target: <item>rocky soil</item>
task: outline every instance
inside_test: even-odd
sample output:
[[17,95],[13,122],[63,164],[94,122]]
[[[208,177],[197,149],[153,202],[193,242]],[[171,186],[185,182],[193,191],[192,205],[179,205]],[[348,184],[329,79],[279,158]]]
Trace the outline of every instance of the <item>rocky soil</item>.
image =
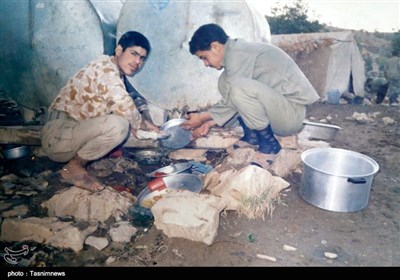
[[[330,146],[362,153],[376,160],[381,168],[375,176],[368,206],[361,211],[352,213],[332,212],[318,208],[304,201],[299,194],[302,167],[285,178],[292,185],[281,195],[281,203],[277,204],[273,214],[263,219],[250,220],[245,217],[239,217],[236,212],[222,212],[220,219],[220,224],[217,237],[211,246],[180,238],[169,238],[151,224],[145,227],[138,227],[138,233],[126,244],[113,242],[102,251],[86,245],[82,251],[78,253],[65,249],[59,249],[32,242],[0,243],[0,251],[4,257],[5,248],[15,249],[20,248],[22,243],[33,249],[29,255],[21,259],[18,266],[91,267],[184,266],[326,266],[400,266],[399,219],[400,174],[399,170],[400,154],[400,107],[390,107],[384,104],[367,106],[361,105],[333,105],[318,103],[309,107],[307,118],[314,122],[326,121],[342,128],[334,140],[330,142]],[[11,161],[1,160],[2,176],[13,173],[26,178],[32,177],[45,170],[49,170],[46,180],[50,183],[45,190],[33,196],[21,196],[17,199],[7,201],[7,195],[2,187],[3,203],[15,205],[28,203],[29,207],[27,215],[46,215],[40,207],[40,202],[51,197],[56,191],[67,187],[59,182],[59,175],[55,172],[62,167],[44,157],[33,158]],[[112,174],[105,179],[111,183],[121,182],[127,186],[133,180],[139,186],[132,192],[136,195],[145,183],[145,177],[136,170],[136,174]],[[364,113],[367,117],[365,121],[357,122],[351,119],[355,112]],[[213,161],[217,162],[225,153],[212,153]],[[385,123],[385,116],[396,122],[392,124]],[[1,260],[2,265],[11,266]]]

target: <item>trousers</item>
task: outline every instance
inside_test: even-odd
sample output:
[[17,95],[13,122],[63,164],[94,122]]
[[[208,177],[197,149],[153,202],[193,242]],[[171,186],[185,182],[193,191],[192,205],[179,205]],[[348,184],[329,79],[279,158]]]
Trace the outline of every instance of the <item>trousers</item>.
[[98,159],[104,156],[116,147],[122,143],[129,137],[130,129],[128,120],[120,116],[114,114],[87,119],[79,122],[71,118],[65,113],[57,113],[57,111],[49,114],[48,121],[43,128],[41,132],[42,149],[51,160],[58,162],[67,162],[77,155],[83,159],[89,161]]
[[301,104],[290,101],[283,95],[278,93],[273,89],[264,84],[252,79],[241,78],[233,81],[231,85],[230,97],[238,112],[247,126],[251,129],[262,130],[271,125],[273,132],[278,135],[283,136],[288,136],[297,133],[302,127],[306,114],[306,105]]

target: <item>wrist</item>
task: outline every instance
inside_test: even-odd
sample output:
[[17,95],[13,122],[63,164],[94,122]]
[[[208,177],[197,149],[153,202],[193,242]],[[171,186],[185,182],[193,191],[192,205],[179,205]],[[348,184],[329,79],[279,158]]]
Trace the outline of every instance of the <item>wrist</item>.
[[207,122],[212,120],[212,119],[211,115],[207,112],[204,112],[200,113],[200,119],[202,122],[203,123]]
[[212,120],[207,121],[205,124],[209,127],[207,128],[211,128],[210,129],[216,125],[216,123]]
[[145,110],[140,112],[142,116],[143,119],[147,121],[152,122],[152,120],[149,110]]

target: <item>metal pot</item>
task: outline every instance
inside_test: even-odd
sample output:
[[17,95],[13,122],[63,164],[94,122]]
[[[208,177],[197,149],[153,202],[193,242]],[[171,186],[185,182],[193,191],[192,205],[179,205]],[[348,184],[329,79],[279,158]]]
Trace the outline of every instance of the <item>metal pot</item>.
[[16,159],[24,157],[30,154],[30,150],[29,146],[20,146],[10,145],[6,145],[5,147],[4,145],[2,152],[3,156],[7,159]]
[[163,156],[163,154],[159,152],[152,150],[140,150],[142,151],[138,151],[133,154],[134,159],[139,163],[147,165],[155,165],[160,164],[160,162]]
[[304,165],[300,189],[300,196],[309,203],[317,207],[327,210],[338,212],[353,212],[361,210],[368,205],[369,196],[372,185],[374,174],[378,172],[379,166],[376,161],[362,154],[347,150],[334,148],[314,148],[303,152],[301,156]]

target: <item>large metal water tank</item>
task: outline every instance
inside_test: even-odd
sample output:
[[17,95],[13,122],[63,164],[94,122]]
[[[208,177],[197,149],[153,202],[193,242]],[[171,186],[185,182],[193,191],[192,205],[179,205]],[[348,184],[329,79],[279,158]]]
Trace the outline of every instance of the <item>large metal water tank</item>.
[[0,86],[6,90],[9,94],[21,104],[33,107],[41,105],[49,105],[60,89],[72,75],[88,62],[103,53],[103,36],[99,17],[90,2],[86,0],[61,1],[28,0],[30,1],[0,1],[0,57]]
[[104,44],[104,54],[113,55],[114,53],[116,42],[116,29],[119,16],[121,10],[124,2],[124,0],[116,1],[94,0],[89,0],[95,9],[100,19],[101,23],[101,27],[103,32]]
[[245,1],[205,1],[191,0],[185,1],[150,0],[146,1],[126,1],[121,11],[117,27],[117,41],[126,31],[135,30],[141,32],[148,38],[152,46],[152,51],[143,70],[133,78],[129,78],[132,83],[149,101],[162,108],[172,110],[181,110],[183,106],[188,105],[190,109],[204,109],[217,102],[220,98],[217,87],[217,80],[221,72],[214,69],[206,68],[201,60],[190,54],[188,44],[194,32],[199,26],[209,23],[216,23],[223,27],[231,38],[241,38],[253,41],[270,41],[270,32],[267,20]]

